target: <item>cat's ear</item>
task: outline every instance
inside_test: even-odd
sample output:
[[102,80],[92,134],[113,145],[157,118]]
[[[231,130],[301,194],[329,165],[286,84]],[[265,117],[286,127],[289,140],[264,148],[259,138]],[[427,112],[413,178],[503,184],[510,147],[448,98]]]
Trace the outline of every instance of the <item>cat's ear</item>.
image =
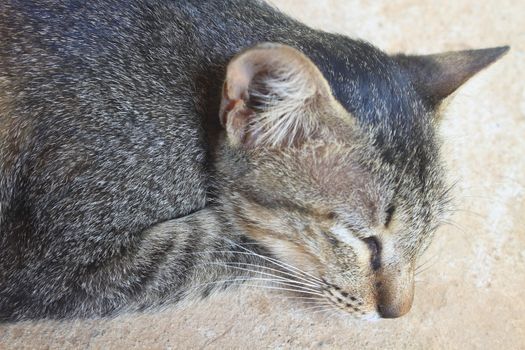
[[474,50],[469,50],[428,55],[416,56],[398,55],[393,58],[408,72],[418,92],[430,106],[435,107],[445,98],[451,94],[464,83],[474,75],[504,55],[509,50],[508,46]]
[[279,147],[297,144],[314,133],[319,124],[318,115],[323,105],[333,98],[328,84],[316,66],[303,54],[297,50],[285,45],[270,43],[264,43],[244,51],[232,59],[227,68],[226,77],[223,89],[220,113],[221,124],[225,127],[230,144],[249,148],[258,147]]

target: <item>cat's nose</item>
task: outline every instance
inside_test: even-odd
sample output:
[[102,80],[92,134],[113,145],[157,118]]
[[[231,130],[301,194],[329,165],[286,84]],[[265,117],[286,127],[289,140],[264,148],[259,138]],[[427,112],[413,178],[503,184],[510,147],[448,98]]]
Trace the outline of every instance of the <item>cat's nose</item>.
[[410,302],[399,304],[389,304],[385,303],[383,304],[379,303],[377,308],[379,313],[380,317],[385,318],[397,318],[402,316],[406,314],[411,308],[412,303],[410,300]]
[[413,274],[409,271],[404,271],[400,269],[395,269],[389,273],[383,273],[380,280],[376,283],[377,301],[377,311],[381,318],[396,318],[405,315],[411,308],[413,300],[414,291]]

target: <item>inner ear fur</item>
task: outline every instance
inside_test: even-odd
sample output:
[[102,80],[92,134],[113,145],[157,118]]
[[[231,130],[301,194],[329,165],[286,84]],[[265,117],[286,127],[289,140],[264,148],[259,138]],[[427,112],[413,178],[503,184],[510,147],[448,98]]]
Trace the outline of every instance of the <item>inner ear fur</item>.
[[295,144],[314,132],[318,125],[318,114],[326,103],[333,100],[329,85],[313,62],[299,51],[289,46],[272,43],[263,43],[244,51],[232,59],[228,66],[223,87],[220,115],[221,124],[225,127],[230,143],[247,147],[268,146],[278,147]]

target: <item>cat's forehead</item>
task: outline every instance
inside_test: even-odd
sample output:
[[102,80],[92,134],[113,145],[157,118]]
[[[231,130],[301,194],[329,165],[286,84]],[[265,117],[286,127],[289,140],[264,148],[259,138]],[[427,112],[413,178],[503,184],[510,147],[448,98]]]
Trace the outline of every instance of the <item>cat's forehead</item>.
[[253,181],[259,183],[263,182],[276,189],[275,194],[279,196],[290,196],[292,200],[297,200],[307,203],[314,203],[344,207],[347,205],[360,206],[364,205],[377,206],[389,192],[390,176],[388,172],[382,175],[373,170],[378,167],[370,158],[377,157],[364,146],[356,144],[318,141],[306,144],[300,147],[281,151],[271,152],[260,158],[255,165]]
[[336,99],[352,114],[358,118],[362,123],[377,124],[383,122],[386,116],[398,114],[411,115],[425,114],[425,110],[420,97],[415,93],[410,77],[391,57],[375,47],[364,42],[350,40],[346,37],[330,35],[324,39],[330,42],[330,46],[322,42],[315,44],[309,45],[310,50],[307,54],[312,59],[328,82]]
[[396,172],[398,176],[411,177],[413,185],[426,182],[428,178],[432,177],[439,166],[439,142],[436,136],[433,111],[427,108],[406,74],[389,56],[367,44],[353,42],[345,46],[346,50],[335,51],[332,61],[325,64],[324,73],[337,100],[356,121],[361,133],[370,141],[370,145],[378,151],[378,161],[384,164],[378,170],[384,175],[388,172]]
[[374,191],[378,187],[383,187],[381,176],[372,170],[376,167],[373,160],[374,152],[366,147],[367,145],[355,140],[355,144],[334,142],[330,143],[320,142],[315,143],[304,146],[296,155],[298,166],[302,167],[319,187],[322,193],[328,194],[335,197],[340,196],[356,195],[357,192],[366,193]]
[[411,150],[433,137],[432,111],[426,107],[420,95],[416,92],[409,76],[391,57],[374,47],[364,42],[354,41],[344,37],[331,35],[325,38],[331,45],[321,43],[310,45],[309,57],[313,60],[329,84],[333,94],[336,99],[367,133],[372,134],[376,137],[376,146],[381,147],[386,145],[394,146],[384,153],[385,157],[397,156],[407,158]]

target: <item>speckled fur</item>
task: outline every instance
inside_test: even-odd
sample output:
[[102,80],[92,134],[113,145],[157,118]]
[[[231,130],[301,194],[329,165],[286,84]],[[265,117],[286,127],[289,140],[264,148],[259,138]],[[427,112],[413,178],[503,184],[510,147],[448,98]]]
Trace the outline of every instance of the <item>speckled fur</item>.
[[[0,320],[105,316],[126,310],[134,311],[204,296],[233,283],[215,281],[261,277],[253,270],[270,272],[303,294],[318,296],[357,317],[376,317],[378,305],[409,293],[416,256],[424,249],[444,212],[447,197],[434,129],[433,109],[414,87],[406,70],[391,57],[365,43],[311,29],[256,1],[95,0],[84,3],[73,1],[5,1],[0,6],[0,269]],[[334,96],[318,105],[334,112],[318,124],[321,134],[284,147],[233,147],[219,124],[219,104],[227,64],[238,52],[257,43],[272,41],[299,49],[318,67]],[[378,237],[381,247],[380,268],[370,266],[371,254],[366,237]],[[385,227],[385,214],[395,205],[391,224]],[[309,293],[299,281],[308,281]]]

